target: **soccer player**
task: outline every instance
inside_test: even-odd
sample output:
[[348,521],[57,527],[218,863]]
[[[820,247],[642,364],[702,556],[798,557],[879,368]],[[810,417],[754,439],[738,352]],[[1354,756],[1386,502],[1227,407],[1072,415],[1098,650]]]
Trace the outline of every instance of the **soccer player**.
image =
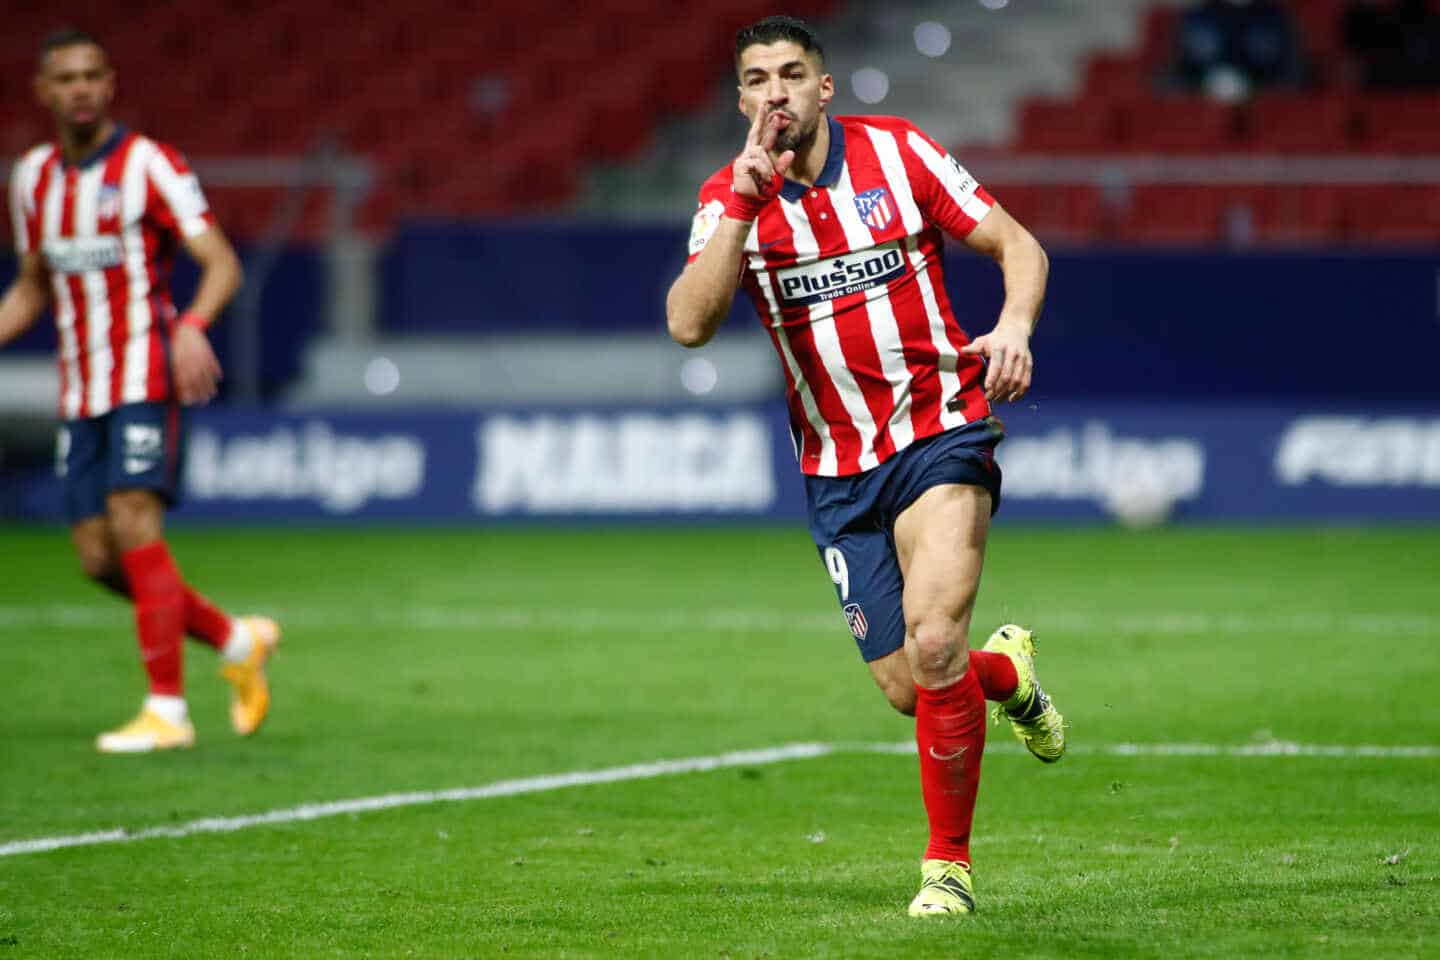
[[[278,625],[264,617],[230,618],[185,583],[162,536],[165,510],[175,500],[181,436],[179,404],[205,403],[215,394],[221,370],[204,331],[240,287],[241,265],[210,212],[198,181],[173,148],[124,128],[108,117],[116,80],[101,45],[83,31],[63,30],[44,39],[34,82],[37,99],[55,118],[57,140],[26,152],[13,169],[10,200],[19,271],[0,301],[0,347],[14,338],[52,304],[59,337],[60,415],[57,458],[74,548],[87,576],[132,602],[149,693],[134,721],[97,737],[97,749],[107,753],[135,753],[193,746],[195,736],[183,692],[181,641],[185,633],[218,650],[225,660],[222,674],[232,687],[231,722],[237,734],[253,734],[265,716],[271,699],[263,667],[279,639]],[[202,268],[196,296],[178,319],[167,287],[176,245],[182,245]]]
[[[897,711],[915,717],[922,790],[930,828],[919,892],[908,907],[911,916],[968,913],[975,909],[968,848],[985,735],[985,699],[994,700],[1033,755],[1051,763],[1065,751],[1063,720],[1036,681],[1032,633],[1014,624],[999,627],[980,651],[968,650],[967,640],[991,515],[999,505],[1001,475],[992,454],[1004,431],[990,403],[1021,399],[1031,383],[1030,336],[1041,308],[1048,267],[1042,247],[940,145],[907,121],[892,116],[830,117],[825,109],[835,93],[820,43],[803,20],[770,16],[738,32],[735,48],[740,110],[751,122],[742,152],[703,184],[689,242],[690,260],[667,294],[668,329],[677,342],[693,348],[712,339],[742,285],[773,340],[785,373],[793,438],[807,490],[811,533],[839,596],[845,617],[876,682]],[[970,341],[954,318],[942,274],[942,232],[995,260],[1004,275],[1005,302],[993,330]]]

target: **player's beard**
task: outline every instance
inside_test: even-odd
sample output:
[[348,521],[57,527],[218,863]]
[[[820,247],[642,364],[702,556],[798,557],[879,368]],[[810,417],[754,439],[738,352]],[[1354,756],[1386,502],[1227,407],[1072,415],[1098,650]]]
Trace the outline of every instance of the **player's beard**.
[[818,115],[807,126],[802,128],[800,124],[794,122],[787,128],[779,132],[774,145],[773,152],[777,155],[786,151],[795,151],[798,156],[802,151],[802,147],[808,146],[814,139],[818,125]]

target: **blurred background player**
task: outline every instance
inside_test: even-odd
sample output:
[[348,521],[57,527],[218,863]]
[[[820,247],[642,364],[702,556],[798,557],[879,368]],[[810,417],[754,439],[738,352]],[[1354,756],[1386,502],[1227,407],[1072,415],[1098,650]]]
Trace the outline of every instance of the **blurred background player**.
[[[667,305],[671,336],[690,348],[708,343],[730,310],[738,278],[767,326],[787,374],[790,417],[809,505],[811,533],[834,583],[849,625],[875,680],[897,711],[914,715],[930,837],[911,916],[972,912],[969,840],[984,747],[986,698],[1000,701],[1018,737],[1043,761],[1058,761],[1064,750],[1063,720],[1036,682],[1030,631],[1011,624],[996,630],[983,651],[969,652],[967,642],[991,515],[999,505],[1000,473],[992,455],[1004,432],[989,402],[1019,400],[1030,385],[1033,364],[1028,342],[1043,303],[1048,261],[1039,244],[935,141],[904,119],[883,116],[830,118],[825,111],[835,92],[819,42],[803,20],[771,16],[738,32],[735,50],[741,112],[752,122],[742,153],[701,187],[686,267],[670,290]],[[1003,272],[1006,298],[993,331],[970,341],[951,313],[941,268],[942,230],[996,261]]]
[[[230,618],[184,582],[163,538],[164,513],[176,496],[181,438],[179,404],[206,403],[214,394],[222,372],[204,331],[241,286],[241,265],[209,211],[198,182],[176,150],[116,124],[108,115],[116,80],[101,45],[84,32],[69,29],[50,34],[41,47],[34,93],[55,118],[57,141],[29,150],[13,168],[10,198],[20,272],[0,301],[0,346],[22,333],[50,304],[59,334],[60,412],[57,465],[64,478],[65,509],[82,569],[94,581],[131,600],[150,692],[134,721],[98,737],[97,748],[113,754],[192,746],[195,736],[183,694],[182,637],[186,633],[221,652],[224,676],[232,684],[231,724],[242,736],[255,732],[268,710],[269,694],[263,666],[278,640],[278,626],[266,617]],[[178,320],[167,287],[176,244],[182,244],[202,269],[197,294]]]

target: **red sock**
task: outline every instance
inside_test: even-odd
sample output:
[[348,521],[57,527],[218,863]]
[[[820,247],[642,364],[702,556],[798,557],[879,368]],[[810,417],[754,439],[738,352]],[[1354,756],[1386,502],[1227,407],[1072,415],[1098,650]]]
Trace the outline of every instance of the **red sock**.
[[975,671],[968,671],[961,679],[945,688],[929,689],[917,686],[916,729],[923,797],[930,825],[930,837],[924,858],[969,862],[969,840],[978,787],[985,734],[985,701]]
[[1008,655],[1001,653],[973,650],[969,651],[969,664],[983,691],[985,699],[1002,703],[1010,699],[1015,693],[1018,683],[1018,679],[1013,662]]
[[[231,627],[230,618],[187,584],[182,584],[185,597],[185,634],[218,650],[223,650],[228,640]],[[133,600],[127,579],[117,571],[98,577],[96,582],[115,593]]]
[[230,618],[222,611],[188,585],[182,584],[184,596],[184,613],[185,633],[218,650],[223,650],[228,640],[231,627]]
[[164,541],[160,540],[122,553],[121,560],[132,594],[141,651],[152,694],[178,696],[183,692],[181,645],[185,624],[184,584]]

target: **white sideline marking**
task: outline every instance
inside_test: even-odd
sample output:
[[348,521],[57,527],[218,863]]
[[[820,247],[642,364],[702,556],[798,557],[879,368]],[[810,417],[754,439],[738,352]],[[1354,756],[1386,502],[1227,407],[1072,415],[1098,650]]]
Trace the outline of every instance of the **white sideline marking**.
[[[797,631],[824,633],[849,632],[840,611],[821,608],[795,612],[774,608],[672,609],[548,608],[483,605],[354,607],[281,606],[277,609],[261,603],[254,606],[278,618],[287,626],[366,629],[381,627],[416,630],[552,630],[568,632],[623,631],[646,634],[671,634],[676,632]],[[1103,631],[1111,635],[1180,635],[1239,634],[1272,631],[1374,635],[1394,633],[1440,635],[1440,616],[1424,613],[1350,613],[1339,615],[1309,611],[1245,614],[1179,610],[1107,615],[1094,612],[1037,607],[1016,615],[1020,621],[1037,626],[1042,634]],[[129,609],[118,603],[79,604],[0,604],[0,628],[119,629],[130,626]]]
[[[0,858],[60,849],[161,838],[179,838],[208,833],[227,833],[258,826],[314,820],[348,814],[448,802],[458,802],[552,791],[571,787],[628,781],[741,766],[755,766],[848,753],[914,754],[914,741],[891,743],[796,743],[770,748],[508,780],[475,787],[401,793],[305,805],[257,814],[196,820],[177,826],[162,826],[129,831],[122,828],[73,835],[37,838],[0,844]],[[1127,757],[1150,756],[1309,757],[1354,758],[1440,758],[1440,746],[1308,745],[1281,741],[1272,741],[1240,746],[1205,744],[1119,744],[1098,746],[1074,745],[1066,751],[1071,754]],[[1016,754],[1025,752],[1016,744],[997,744],[986,748],[986,753]]]
[[[1148,744],[1126,743],[1101,745],[1073,744],[1067,746],[1066,755],[1129,757],[1205,756],[1246,758],[1255,757],[1322,757],[1347,759],[1370,758],[1399,759],[1440,759],[1440,746],[1428,745],[1392,746],[1370,745],[1315,745],[1284,741],[1262,741],[1243,745],[1226,745],[1195,743],[1168,743]],[[915,753],[915,744],[911,742],[888,743],[836,745],[836,753],[861,752],[893,754]],[[985,754],[1021,754],[1027,752],[1016,743],[986,744]]]

